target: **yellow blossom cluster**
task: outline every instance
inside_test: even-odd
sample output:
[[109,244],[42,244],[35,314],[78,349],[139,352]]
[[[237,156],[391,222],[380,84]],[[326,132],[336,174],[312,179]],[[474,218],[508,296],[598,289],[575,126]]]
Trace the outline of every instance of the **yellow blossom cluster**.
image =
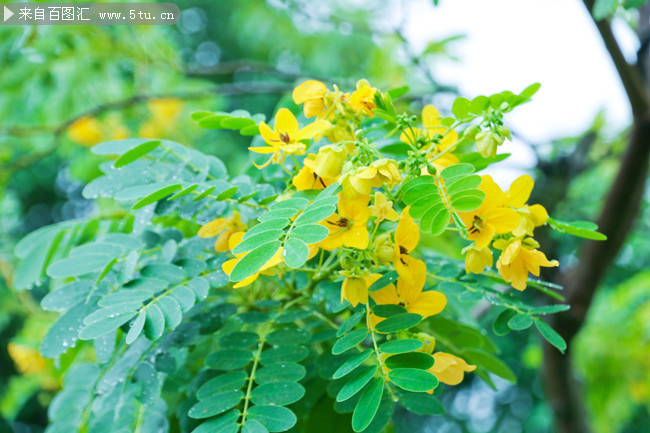
[[[383,94],[364,80],[359,81],[354,92],[345,94],[335,86],[331,89],[319,81],[309,80],[296,87],[292,95],[295,104],[301,104],[305,118],[315,120],[302,127],[293,112],[283,107],[277,111],[272,127],[264,122],[259,123],[259,132],[266,145],[250,147],[250,151],[270,157],[259,168],[277,164],[292,175],[285,196],[297,191],[321,190],[335,184],[340,186],[336,211],[318,223],[329,232],[326,238],[309,246],[309,258],[326,255],[338,258],[340,265],[336,272],[341,278],[341,302],[346,301],[354,307],[360,304],[368,305],[368,326],[373,329],[385,319],[371,312],[369,305],[396,305],[425,318],[441,313],[448,302],[444,293],[428,288],[427,264],[414,253],[420,241],[420,229],[402,200],[401,186],[412,177],[431,176],[431,170],[439,171],[459,163],[459,157],[453,153],[464,135],[444,125],[439,111],[429,104],[423,108],[422,127],[401,123],[399,140],[411,148],[405,160],[394,160],[381,153],[364,135],[364,125],[373,120]],[[503,278],[519,291],[525,289],[528,274],[539,275],[540,266],[558,266],[557,261],[549,261],[532,238],[534,229],[546,223],[548,216],[542,205],[527,205],[533,186],[532,178],[526,175],[519,177],[505,193],[489,175],[483,175],[479,188],[486,196],[480,207],[470,212],[459,212],[457,216],[465,226],[471,245],[464,249],[466,273],[480,273],[493,264],[492,247],[501,251],[496,267]],[[231,250],[241,242],[247,227],[236,211],[231,217],[218,219],[203,226],[198,235],[208,238],[218,236],[214,249],[220,252]],[[434,354],[435,364],[431,371],[442,382],[453,385],[460,383],[465,373],[476,368],[454,355],[440,351],[433,353],[435,339],[424,334],[426,352]],[[282,269],[284,247],[280,246],[259,271],[236,284],[235,288],[252,284],[261,275],[272,274]],[[380,277],[391,271],[397,275],[393,282],[370,292]],[[245,254],[236,254],[222,265],[228,276]]]

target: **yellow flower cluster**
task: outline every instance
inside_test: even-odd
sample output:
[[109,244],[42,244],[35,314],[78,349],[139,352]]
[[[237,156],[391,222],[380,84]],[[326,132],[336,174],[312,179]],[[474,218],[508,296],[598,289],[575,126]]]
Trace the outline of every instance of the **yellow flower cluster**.
[[469,233],[469,239],[475,242],[464,250],[467,273],[481,273],[487,267],[492,267],[493,259],[490,243],[495,248],[502,251],[497,262],[497,268],[501,276],[517,290],[525,290],[529,273],[539,277],[540,267],[551,267],[558,266],[557,260],[549,261],[543,252],[536,249],[540,245],[532,238],[534,229],[546,223],[548,215],[544,207],[538,204],[527,205],[534,183],[530,176],[524,175],[515,180],[507,192],[502,191],[489,175],[483,175],[479,189],[485,193],[485,198],[481,206],[473,212],[459,213]]
[[[383,95],[365,80],[361,80],[352,94],[341,92],[335,85],[332,90],[319,81],[309,80],[296,87],[293,93],[294,103],[303,105],[304,116],[315,120],[303,127],[289,108],[278,109],[272,127],[262,121],[258,126],[265,145],[248,148],[253,152],[270,156],[259,168],[277,164],[292,175],[288,191],[320,190],[337,183],[340,187],[336,212],[320,222],[330,233],[325,239],[309,246],[309,259],[320,254],[339,259],[341,282],[341,302],[346,301],[354,307],[359,304],[398,305],[425,318],[441,313],[447,304],[445,294],[427,288],[427,265],[414,254],[420,240],[420,230],[411,215],[409,206],[402,205],[400,187],[411,178],[430,174],[432,165],[437,172],[460,162],[452,152],[463,138],[451,127],[444,126],[438,109],[428,104],[422,111],[422,128],[402,124],[400,140],[412,149],[406,159],[398,162],[383,155],[364,137],[362,126],[373,118]],[[502,277],[516,289],[524,290],[529,273],[539,276],[540,266],[558,266],[557,262],[547,260],[532,237],[534,229],[546,223],[548,216],[543,206],[527,204],[533,185],[532,177],[526,175],[518,178],[505,193],[488,175],[483,175],[479,188],[485,195],[482,205],[474,211],[459,213],[459,219],[465,226],[471,245],[464,249],[466,272],[480,273],[493,264],[491,247],[502,251],[496,266]],[[229,218],[220,218],[203,226],[198,234],[206,238],[218,236],[214,248],[220,252],[231,250],[240,243],[247,227],[236,212]],[[473,371],[476,367],[449,353],[435,352],[435,366],[430,370],[442,382],[453,385],[461,382],[465,372]],[[282,245],[259,271],[233,286],[237,288],[252,284],[262,274],[272,274],[282,268],[283,250]],[[391,269],[397,274],[395,282],[370,292],[369,288]],[[229,275],[244,254],[236,254],[221,267]],[[373,314],[368,307],[367,325],[374,329],[384,319]],[[435,339],[423,334],[427,343],[424,350],[433,353]],[[328,143],[317,147],[311,145],[326,137]],[[293,174],[286,166],[293,165]]]

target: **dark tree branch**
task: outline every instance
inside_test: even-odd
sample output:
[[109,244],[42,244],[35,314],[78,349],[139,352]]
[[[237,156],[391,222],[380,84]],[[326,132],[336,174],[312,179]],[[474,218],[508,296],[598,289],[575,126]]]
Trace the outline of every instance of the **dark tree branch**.
[[[623,84],[634,116],[634,122],[628,144],[617,175],[608,193],[598,221],[601,232],[608,236],[607,242],[586,241],[580,252],[578,265],[573,269],[558,275],[558,282],[565,287],[571,310],[553,317],[548,321],[568,342],[567,356],[563,355],[546,343],[544,349],[544,370],[547,394],[555,414],[557,431],[561,433],[581,433],[589,431],[584,412],[580,390],[575,378],[570,359],[572,340],[583,325],[596,290],[632,228],[641,204],[648,171],[648,161],[650,157],[650,106],[647,95],[648,89],[637,67],[626,62],[616,41],[608,21],[602,20],[595,23]],[[587,9],[591,13],[594,0],[584,0]]]

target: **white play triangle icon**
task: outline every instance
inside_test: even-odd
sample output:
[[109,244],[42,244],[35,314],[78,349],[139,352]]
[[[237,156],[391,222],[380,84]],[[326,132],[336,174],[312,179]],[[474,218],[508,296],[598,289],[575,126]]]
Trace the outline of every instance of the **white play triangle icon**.
[[4,22],[5,22],[11,17],[15,14],[5,6],[4,7]]

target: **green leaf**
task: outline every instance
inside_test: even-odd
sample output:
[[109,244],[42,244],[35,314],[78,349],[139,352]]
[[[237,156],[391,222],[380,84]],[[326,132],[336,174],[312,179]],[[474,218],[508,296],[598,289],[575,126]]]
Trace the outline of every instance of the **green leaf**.
[[534,323],[537,329],[542,336],[551,344],[557,348],[560,352],[564,353],[567,347],[565,340],[552,328],[545,322],[541,319],[535,318]]
[[474,189],[478,188],[482,180],[480,176],[475,174],[465,177],[461,177],[446,187],[447,193],[448,195],[452,196],[457,193],[462,191]]
[[467,118],[469,113],[471,102],[467,98],[461,97],[457,97],[452,106],[452,112],[456,118],[461,120]]
[[487,370],[513,383],[516,383],[516,376],[506,364],[495,356],[481,349],[476,348],[476,349],[465,349],[462,354],[463,358],[471,364],[474,364]]
[[296,227],[318,223],[322,221],[330,216],[335,212],[336,208],[334,205],[324,205],[312,208],[311,206],[305,209],[302,214],[299,215],[295,222]]
[[241,413],[237,410],[233,410],[217,418],[203,423],[193,430],[191,433],[237,433],[239,429],[239,425],[236,423]]
[[232,129],[237,130],[248,127],[255,126],[256,122],[253,119],[245,117],[227,117],[221,121],[220,126],[225,129]]
[[200,401],[190,408],[188,414],[189,418],[200,419],[208,418],[223,413],[237,405],[245,395],[242,391],[236,390],[219,394],[201,401]]
[[469,112],[475,114],[480,114],[489,108],[490,104],[489,98],[483,95],[480,95],[474,98],[473,98],[470,104]]
[[398,395],[398,402],[406,409],[411,412],[421,415],[436,415],[444,413],[444,409],[440,402],[432,395],[425,393],[416,393],[404,391]]
[[183,269],[175,265],[164,263],[150,263],[143,267],[140,272],[142,276],[162,279],[171,282],[178,282],[184,280],[187,275]]
[[62,312],[68,310],[82,299],[85,299],[93,286],[92,282],[85,280],[80,280],[66,284],[53,291],[48,293],[41,301],[41,306],[44,310]]
[[501,336],[505,335],[510,332],[511,329],[508,325],[509,320],[517,314],[515,310],[506,309],[499,314],[495,320],[493,324],[493,330],[495,334]]
[[405,94],[410,90],[410,86],[402,86],[400,87],[394,88],[387,91],[387,92],[393,100]]
[[422,316],[417,314],[409,313],[403,313],[388,318],[377,324],[375,328],[378,332],[383,333],[388,333],[395,332],[403,330],[408,329],[416,325],[422,320]]
[[242,427],[241,433],[268,433],[268,431],[262,424],[257,421],[253,420],[247,420],[245,424]]
[[218,194],[216,198],[217,201],[224,201],[230,198],[235,195],[239,188],[238,186],[233,186]]
[[45,358],[56,358],[75,346],[78,339],[79,332],[84,328],[83,320],[95,307],[91,304],[86,304],[80,301],[61,316],[50,326],[41,343],[40,352]]
[[517,314],[508,321],[508,327],[514,330],[523,330],[529,328],[533,323],[531,316],[527,314]]
[[468,176],[474,173],[474,166],[470,164],[466,163],[459,163],[447,167],[443,169],[440,173],[440,175],[443,179],[448,180],[460,176]]
[[351,315],[347,320],[342,323],[337,331],[336,336],[340,337],[356,326],[359,322],[365,315],[365,311],[361,310]]
[[367,291],[372,292],[380,290],[393,283],[398,280],[398,275],[396,271],[389,271],[372,284]]
[[371,380],[378,368],[378,366],[374,365],[365,368],[360,371],[349,380],[340,390],[336,397],[336,402],[341,402],[347,400],[355,395]]
[[242,238],[242,240],[246,240],[251,237],[265,231],[277,229],[281,230],[285,228],[289,223],[289,218],[276,218],[274,219],[267,220],[253,227],[246,232]]
[[255,382],[261,385],[280,381],[289,381],[296,382],[304,378],[306,374],[306,368],[299,364],[286,362],[282,362],[274,364],[269,364],[257,371],[255,375]]
[[289,238],[285,243],[284,248],[282,252],[282,256],[286,265],[293,269],[299,268],[301,266],[305,263],[309,255],[309,249],[306,243],[299,239],[293,238]]
[[364,328],[355,330],[345,335],[335,342],[332,348],[332,354],[338,355],[354,347],[359,344],[368,337],[368,330]]
[[276,202],[269,206],[269,210],[282,209],[293,209],[294,213],[305,208],[309,204],[309,200],[299,197],[292,197],[292,198]]
[[355,432],[359,432],[365,429],[371,422],[375,416],[380,404],[384,389],[384,381],[383,377],[378,377],[365,389],[354,410],[352,417],[352,427]]
[[541,83],[537,82],[530,85],[523,90],[520,94],[520,96],[522,96],[528,99],[530,99],[541,87]]
[[548,222],[551,228],[561,233],[565,233],[584,238],[593,240],[602,241],[608,239],[605,235],[596,231],[591,228],[595,225],[589,222],[581,221],[569,222],[569,223],[553,219],[549,217]]
[[165,186],[140,199],[133,205],[132,209],[136,210],[153,203],[158,201],[170,195],[174,192],[182,188],[182,184],[174,184]]
[[253,250],[270,242],[280,239],[284,234],[283,230],[277,229],[272,229],[263,231],[256,234],[245,239],[235,247],[232,251],[234,255],[245,253]]
[[117,310],[106,308],[108,309],[103,309],[86,317],[87,318],[83,320],[86,325],[79,334],[79,339],[86,340],[94,339],[113,331],[119,327],[126,323],[134,317],[135,313],[131,311],[123,312],[113,312]]
[[253,358],[251,351],[236,349],[225,349],[223,350],[219,350],[208,355],[205,361],[206,366],[213,369],[229,371],[239,369],[245,367]]
[[114,162],[113,166],[116,168],[122,167],[136,160],[157,148],[160,144],[160,140],[154,140],[152,141],[147,141],[143,143],[137,145],[124,153]]
[[165,326],[169,329],[174,329],[181,323],[182,319],[182,310],[180,305],[173,297],[169,296],[166,296],[159,298],[156,304],[161,310],[165,319]]
[[306,244],[314,244],[319,242],[325,239],[329,234],[329,230],[325,227],[321,225],[315,224],[310,224],[296,227],[291,231],[290,238],[293,239],[298,239],[302,241]]
[[259,338],[257,334],[252,332],[244,332],[239,331],[235,332],[231,332],[224,335],[218,340],[219,347],[230,349],[245,349],[250,347],[258,342]]
[[555,305],[550,305],[537,307],[529,308],[528,312],[534,314],[551,314],[566,311],[570,309],[570,305],[559,304]]
[[126,336],[126,344],[132,344],[142,332],[145,324],[146,314],[141,313],[136,316],[134,321],[132,322],[128,332]]
[[271,405],[282,406],[289,405],[298,401],[304,396],[305,390],[302,386],[294,382],[272,382],[256,387],[251,394],[251,399],[254,404],[259,405]]
[[246,384],[248,377],[245,371],[234,371],[236,372],[225,373],[214,378],[203,384],[197,391],[197,400],[203,400],[228,391],[238,390]]
[[266,350],[261,354],[260,361],[264,365],[286,362],[289,363],[296,363],[301,361],[307,357],[309,352],[305,346],[281,346]]
[[400,339],[386,342],[379,346],[379,350],[384,353],[391,354],[398,354],[402,353],[411,352],[420,349],[424,344],[421,340],[411,339]]
[[164,331],[165,327],[165,321],[164,316],[160,308],[155,304],[149,304],[146,309],[146,315],[145,330],[145,334],[148,338],[153,340],[157,339],[161,337]]
[[247,254],[237,262],[230,275],[230,280],[234,282],[238,282],[245,279],[259,271],[276,253],[281,246],[281,241],[273,241],[258,247]]
[[434,389],[438,384],[438,380],[435,375],[425,370],[408,368],[401,368],[389,371],[388,377],[392,383],[401,388],[408,391],[419,392],[425,392]]
[[271,344],[279,346],[288,345],[299,345],[308,342],[311,337],[310,333],[304,329],[295,327],[284,328],[278,329],[267,336],[266,341]]
[[373,307],[372,312],[377,316],[383,318],[387,318],[398,314],[402,314],[408,312],[403,306],[395,304],[381,304]]
[[411,352],[409,353],[397,354],[389,357],[385,360],[385,364],[389,369],[412,368],[426,370],[430,368],[434,365],[434,359],[430,354],[422,352]]
[[75,277],[95,272],[101,271],[114,257],[102,254],[90,254],[88,255],[71,257],[59,260],[51,264],[47,269],[47,275],[53,278],[66,278]]
[[348,374],[354,370],[364,362],[372,353],[371,348],[353,356],[347,360],[335,371],[333,375],[333,379],[338,379]]
[[283,432],[288,430],[296,424],[297,419],[294,413],[290,410],[286,408],[277,406],[257,405],[250,408],[248,414],[249,419],[258,421],[261,424],[270,432]]

